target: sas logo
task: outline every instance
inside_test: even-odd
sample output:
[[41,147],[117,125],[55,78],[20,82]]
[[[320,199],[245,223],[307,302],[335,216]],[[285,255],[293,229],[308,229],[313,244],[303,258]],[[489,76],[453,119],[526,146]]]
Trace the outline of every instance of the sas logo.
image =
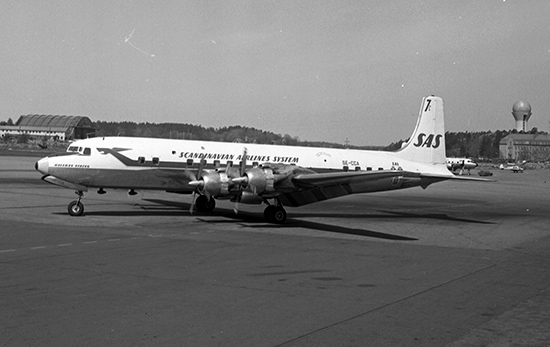
[[436,135],[433,134],[427,135],[423,133],[420,133],[417,138],[417,142],[413,144],[415,145],[413,146],[417,147],[438,148],[440,146],[442,137],[444,137],[440,134]]

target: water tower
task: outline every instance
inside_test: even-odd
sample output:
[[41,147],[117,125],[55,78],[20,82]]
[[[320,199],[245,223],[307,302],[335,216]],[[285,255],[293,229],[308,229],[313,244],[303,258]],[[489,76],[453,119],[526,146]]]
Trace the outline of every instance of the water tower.
[[518,101],[513,105],[512,110],[512,114],[516,121],[516,129],[518,132],[522,131],[527,132],[528,125],[527,124],[529,119],[531,115],[531,107],[529,103],[522,101]]

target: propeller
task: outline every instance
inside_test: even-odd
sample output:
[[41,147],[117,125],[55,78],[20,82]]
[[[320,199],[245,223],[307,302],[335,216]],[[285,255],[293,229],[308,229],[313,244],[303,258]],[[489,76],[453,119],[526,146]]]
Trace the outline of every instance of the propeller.
[[196,177],[191,171],[192,178],[195,178],[188,183],[188,184],[196,188],[194,189],[193,193],[192,202],[190,206],[190,214],[193,214],[195,203],[196,194],[200,187],[204,185],[204,181],[196,179],[201,177],[203,169],[206,164],[206,160],[202,159],[201,159],[199,163],[198,171]]
[[247,154],[247,148],[245,147],[244,146],[243,153],[240,164],[240,168],[239,173],[240,177],[232,179],[232,182],[238,184],[238,189],[235,202],[234,211],[235,214],[238,214],[239,206],[239,202],[241,198],[243,190],[242,184],[247,178],[245,175],[246,164]]

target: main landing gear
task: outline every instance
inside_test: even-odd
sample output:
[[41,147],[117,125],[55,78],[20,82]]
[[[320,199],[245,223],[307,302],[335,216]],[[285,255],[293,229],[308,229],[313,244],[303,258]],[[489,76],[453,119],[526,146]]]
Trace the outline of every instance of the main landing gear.
[[68,213],[72,216],[80,216],[82,215],[84,211],[84,207],[80,200],[81,200],[83,196],[83,192],[81,191],[74,192],[78,195],[78,199],[69,203],[68,208]]
[[[266,204],[268,204],[264,211],[264,218],[266,222],[271,223],[280,224],[284,224],[286,220],[287,216],[286,211],[278,199],[275,199],[275,204],[271,204],[266,200],[264,200]],[[194,203],[194,207],[197,211],[207,213],[212,212],[216,206],[216,202],[214,198],[203,195],[199,195],[196,199]]]
[[285,223],[287,216],[286,210],[284,208],[277,198],[276,200],[275,198],[276,205],[269,205],[265,208],[264,213],[264,217],[265,221],[270,223],[281,224]]
[[211,197],[207,197],[206,195],[200,195],[196,198],[195,205],[197,211],[202,212],[211,212],[215,209],[216,203],[215,199]]

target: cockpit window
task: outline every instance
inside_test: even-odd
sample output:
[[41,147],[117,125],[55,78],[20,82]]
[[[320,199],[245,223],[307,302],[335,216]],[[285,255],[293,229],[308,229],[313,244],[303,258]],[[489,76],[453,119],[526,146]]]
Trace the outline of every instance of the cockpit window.
[[67,150],[67,152],[78,152],[78,147],[76,146],[69,146]]

